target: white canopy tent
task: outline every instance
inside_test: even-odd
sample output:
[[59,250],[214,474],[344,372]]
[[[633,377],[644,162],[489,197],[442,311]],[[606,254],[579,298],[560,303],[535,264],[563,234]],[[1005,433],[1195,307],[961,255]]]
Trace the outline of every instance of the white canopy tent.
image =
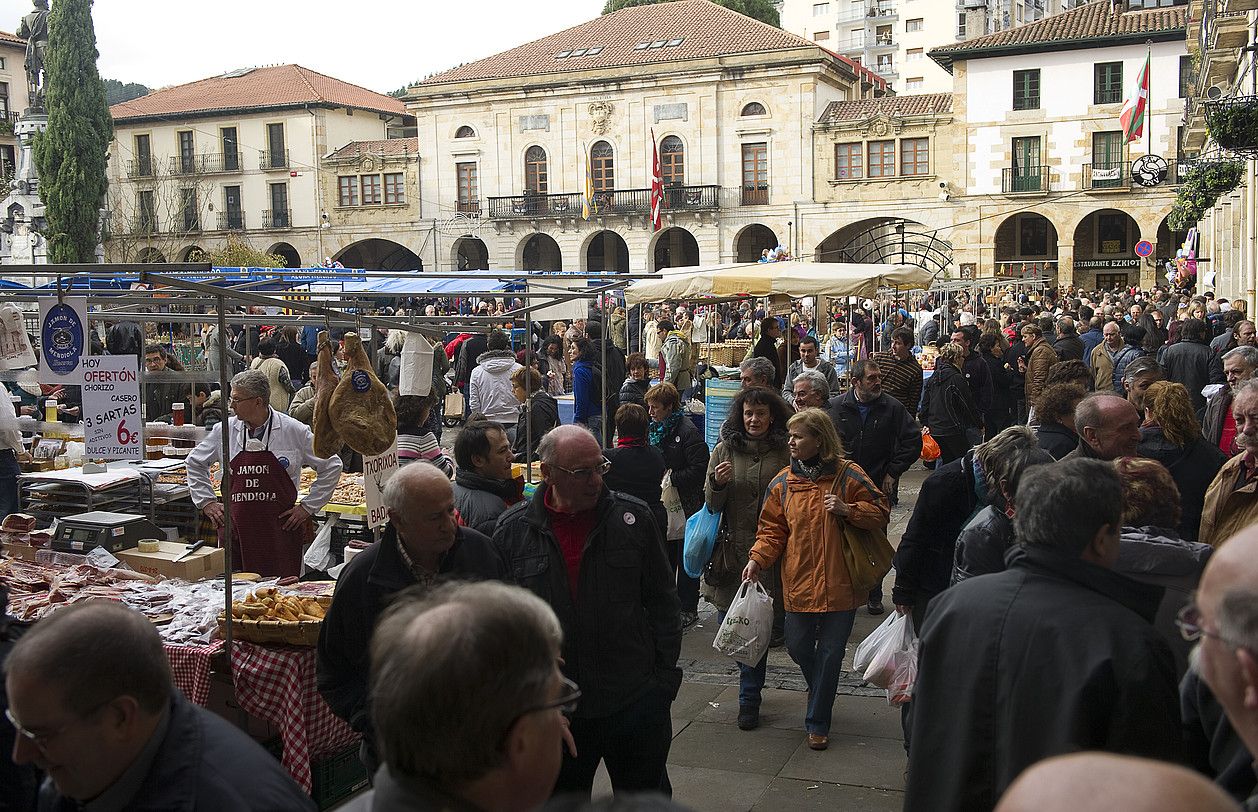
[[788,296],[792,298],[823,297],[839,299],[851,296],[873,297],[879,288],[928,289],[935,280],[929,270],[918,265],[888,264],[824,263],[804,261],[787,261],[771,263],[735,263],[670,269],[657,278],[634,281],[625,291],[626,304],[633,305],[670,300],[694,300],[705,299],[726,300],[749,296],[757,297]]

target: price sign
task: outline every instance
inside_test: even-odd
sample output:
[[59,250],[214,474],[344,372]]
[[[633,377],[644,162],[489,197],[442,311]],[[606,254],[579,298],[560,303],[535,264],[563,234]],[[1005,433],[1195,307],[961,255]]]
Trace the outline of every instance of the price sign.
[[363,462],[364,484],[368,514],[368,527],[373,529],[387,521],[387,509],[383,503],[382,496],[383,487],[388,480],[399,469],[396,438],[389,450],[378,456],[365,457]]
[[91,458],[111,460],[141,460],[143,456],[142,423],[140,412],[140,394],[138,376],[138,359],[132,355],[119,356],[83,356],[79,365],[83,375],[82,402],[86,455]]

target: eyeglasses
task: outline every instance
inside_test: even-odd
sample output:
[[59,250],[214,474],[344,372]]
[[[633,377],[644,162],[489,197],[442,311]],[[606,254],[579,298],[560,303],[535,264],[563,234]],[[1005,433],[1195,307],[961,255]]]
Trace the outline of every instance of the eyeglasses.
[[238,404],[247,402],[253,400],[261,399],[260,396],[256,396],[243,398],[238,398],[233,396],[229,398],[229,402],[233,404]]
[[564,715],[569,716],[575,712],[582,694],[578,686],[572,681],[561,675],[560,680],[566,692],[557,699],[538,706],[528,708],[520,713],[517,719],[525,715],[536,712],[555,709],[559,709]]
[[42,752],[46,754],[46,748],[51,741],[62,734],[76,724],[84,721],[111,702],[112,698],[98,704],[77,718],[49,732],[37,733],[21,726],[13,715],[11,709],[6,708],[4,712],[5,717],[19,735],[28,740]]
[[1236,649],[1247,648],[1239,643],[1230,640],[1216,633],[1205,629],[1202,624],[1200,611],[1195,602],[1190,602],[1180,609],[1175,619],[1175,623],[1185,641],[1192,642],[1198,641],[1203,637],[1211,637]]
[[604,457],[599,465],[595,467],[578,469],[568,469],[551,463],[551,467],[564,472],[573,478],[586,481],[590,480],[596,472],[600,475],[606,474],[610,470],[612,463]]

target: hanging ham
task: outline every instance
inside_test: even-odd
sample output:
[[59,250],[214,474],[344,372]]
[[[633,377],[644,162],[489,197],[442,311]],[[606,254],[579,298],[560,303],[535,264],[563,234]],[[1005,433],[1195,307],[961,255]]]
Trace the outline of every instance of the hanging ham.
[[346,333],[344,340],[344,348],[348,366],[344,376],[333,392],[328,410],[340,436],[346,445],[365,456],[374,456],[387,452],[396,439],[397,427],[395,410],[387,389],[376,376],[358,333]]
[[330,402],[340,380],[334,368],[332,345],[326,332],[320,332],[318,340],[317,371],[315,386],[315,405],[312,423],[313,437],[313,453],[320,458],[328,458],[338,454],[344,444],[329,411]]

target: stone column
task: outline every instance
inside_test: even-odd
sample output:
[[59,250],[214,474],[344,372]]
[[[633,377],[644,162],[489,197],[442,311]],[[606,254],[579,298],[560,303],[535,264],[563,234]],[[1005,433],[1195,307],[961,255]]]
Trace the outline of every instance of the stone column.
[[1074,240],[1067,241],[1059,240],[1057,247],[1057,252],[1058,284],[1063,286],[1078,285],[1078,280],[1074,271]]

